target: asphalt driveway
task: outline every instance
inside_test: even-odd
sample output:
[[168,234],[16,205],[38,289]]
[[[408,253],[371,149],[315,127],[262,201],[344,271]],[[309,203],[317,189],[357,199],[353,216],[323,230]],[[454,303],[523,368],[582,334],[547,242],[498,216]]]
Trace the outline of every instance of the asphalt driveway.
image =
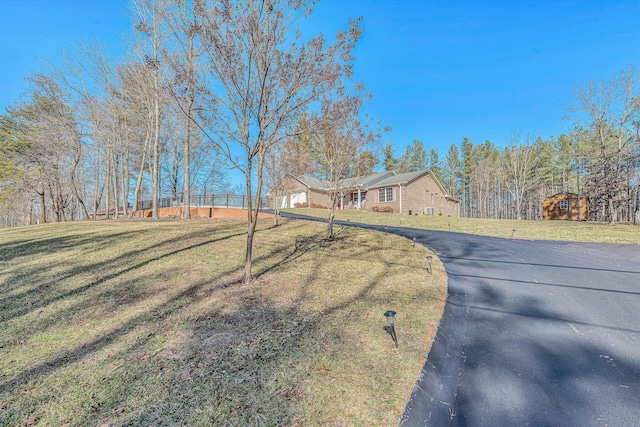
[[376,226],[340,222],[340,224],[379,230],[411,238],[437,252],[448,272],[449,292],[442,320],[432,348],[401,421],[402,426],[640,426],[640,246],[504,239],[456,233]]

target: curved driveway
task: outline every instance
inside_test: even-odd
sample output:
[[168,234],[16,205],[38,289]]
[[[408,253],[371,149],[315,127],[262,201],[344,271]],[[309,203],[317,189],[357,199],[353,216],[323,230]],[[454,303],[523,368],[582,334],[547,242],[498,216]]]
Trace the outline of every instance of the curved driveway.
[[455,233],[393,229],[394,233],[409,237],[415,233],[418,241],[433,249],[444,263],[449,278],[449,296],[435,342],[403,417],[402,425],[467,426],[640,426],[640,246],[503,239]]
[[439,329],[425,365],[401,421],[402,426],[636,426],[640,425],[640,246],[504,239],[456,233],[338,222],[342,225],[351,225],[383,231],[411,238],[433,250],[442,259],[448,275],[449,294]]

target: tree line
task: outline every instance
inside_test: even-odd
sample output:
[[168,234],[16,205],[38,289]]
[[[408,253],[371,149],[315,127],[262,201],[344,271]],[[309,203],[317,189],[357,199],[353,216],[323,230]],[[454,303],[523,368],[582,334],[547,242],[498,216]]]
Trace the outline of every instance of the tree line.
[[[629,68],[609,81],[590,82],[575,89],[576,107],[571,111],[578,124],[570,134],[544,139],[514,134],[507,147],[499,149],[490,140],[476,146],[467,139],[449,149],[444,159],[416,139],[398,159],[390,143],[381,151],[374,147],[386,128],[361,114],[363,104],[372,97],[361,82],[353,82],[354,49],[362,33],[359,20],[352,20],[328,40],[323,34],[304,34],[302,23],[312,14],[313,4],[298,0],[209,1],[205,0],[130,0],[132,29],[126,56],[113,61],[99,44],[80,44],[28,77],[29,91],[0,115],[0,213],[6,225],[127,216],[142,198],[152,200],[152,217],[158,218],[158,199],[167,196],[182,198],[185,218],[190,218],[191,194],[230,191],[243,192],[248,200],[245,280],[251,277],[251,251],[260,198],[268,186],[273,192],[286,174],[313,173],[330,181],[335,189],[343,179],[373,171],[382,157],[382,167],[403,172],[430,167],[452,195],[461,199],[463,216],[485,218],[540,218],[540,200],[552,192],[571,191],[592,196],[596,220],[628,220],[638,213],[638,98],[636,73]],[[233,168],[244,176],[243,188],[233,188],[228,174]]]
[[[163,193],[182,197],[185,218],[190,218],[190,197],[194,188],[201,192],[229,190],[228,170],[238,170],[245,178],[243,187],[247,202],[247,245],[244,280],[251,279],[251,256],[259,206],[256,199],[264,193],[265,164],[270,153],[301,134],[323,135],[325,140],[337,143],[355,138],[360,106],[367,95],[362,84],[353,82],[353,50],[362,33],[359,20],[350,20],[344,29],[338,29],[329,40],[322,34],[306,35],[301,24],[312,13],[313,3],[296,0],[207,1],[203,0],[131,0],[132,35],[126,59],[112,61],[98,45],[82,45],[63,56],[62,61],[49,63],[45,71],[29,76],[29,93],[0,117],[0,207],[4,218],[13,218],[14,223],[26,223],[126,216],[141,197],[152,199],[152,217],[158,218],[158,201]],[[312,118],[301,128],[303,114]]]
[[554,137],[543,138],[514,132],[505,146],[500,148],[490,140],[475,144],[467,138],[449,148],[444,159],[440,159],[436,150],[427,151],[422,142],[416,139],[399,158],[394,155],[393,146],[390,142],[384,147],[382,163],[385,169],[404,172],[430,168],[445,187],[449,194],[461,200],[461,216],[476,218],[515,219],[542,219],[542,201],[553,194],[568,192],[586,196],[590,199],[591,221],[630,221],[640,225],[640,93],[637,73],[632,67],[620,72],[608,81],[592,81],[579,85],[574,89],[575,105],[568,108],[568,118],[574,121],[576,127],[570,132]]

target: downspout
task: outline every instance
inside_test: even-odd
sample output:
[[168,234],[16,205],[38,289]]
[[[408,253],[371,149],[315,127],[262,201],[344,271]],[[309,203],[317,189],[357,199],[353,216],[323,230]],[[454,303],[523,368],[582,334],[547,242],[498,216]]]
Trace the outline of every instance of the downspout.
[[402,186],[403,185],[399,184],[399,206],[400,214],[402,214]]

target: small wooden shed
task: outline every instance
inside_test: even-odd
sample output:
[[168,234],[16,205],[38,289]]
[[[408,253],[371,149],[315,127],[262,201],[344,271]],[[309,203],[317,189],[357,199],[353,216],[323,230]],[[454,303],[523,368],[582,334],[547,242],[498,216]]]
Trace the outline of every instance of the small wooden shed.
[[544,200],[542,204],[543,215],[543,219],[548,220],[564,220],[585,221],[589,220],[590,211],[589,210],[589,202],[588,197],[572,193],[565,192],[556,194]]

